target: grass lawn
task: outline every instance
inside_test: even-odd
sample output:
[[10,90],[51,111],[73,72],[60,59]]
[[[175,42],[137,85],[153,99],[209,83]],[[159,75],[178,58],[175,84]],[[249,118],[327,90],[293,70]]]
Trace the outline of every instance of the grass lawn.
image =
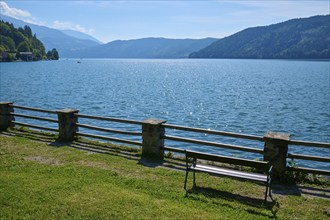
[[[12,131],[0,134],[0,219],[254,219],[330,219],[330,199],[324,194],[329,191],[329,185],[308,185],[308,189],[315,188],[323,190],[324,195],[309,197],[298,195],[294,193],[277,194],[274,188],[276,201],[263,203],[265,187],[254,183],[210,176],[206,174],[197,174],[197,189],[191,190],[187,196],[183,188],[185,173],[181,171],[183,167],[180,161],[169,159],[162,165],[148,164],[140,162],[139,150],[115,147],[109,144],[102,144],[96,145],[86,141],[78,141],[66,146],[61,146],[54,142],[55,138],[49,135],[33,134],[21,134],[25,132]],[[298,187],[296,186],[281,185],[276,187],[279,192],[286,188]],[[90,151],[83,151],[75,148],[88,149]],[[90,150],[102,152],[94,153]]]

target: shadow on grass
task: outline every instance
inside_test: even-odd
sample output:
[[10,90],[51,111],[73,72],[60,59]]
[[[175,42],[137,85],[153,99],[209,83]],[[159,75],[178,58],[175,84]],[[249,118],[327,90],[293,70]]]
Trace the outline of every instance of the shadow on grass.
[[31,140],[32,140],[45,143],[47,144],[52,143],[55,139],[55,135],[51,133],[47,133],[39,132],[38,133],[30,132],[24,130],[15,129],[15,130],[13,129],[9,131],[4,131],[0,133],[7,136],[13,136],[27,138]]
[[101,143],[85,141],[80,139],[76,140],[72,142],[66,142],[58,141],[55,134],[49,133],[30,130],[20,129],[11,129],[8,131],[1,132],[1,134],[6,136],[19,137],[25,138],[47,144],[48,146],[57,147],[63,147],[65,146],[93,153],[97,153],[106,154],[124,157],[128,159],[132,159],[138,161],[140,158],[137,150],[131,150],[118,147],[112,144]]
[[302,195],[312,196],[314,197],[318,197],[330,200],[330,190],[314,186],[298,186],[299,189]]
[[120,146],[110,143],[106,143],[94,141],[87,140],[79,138],[72,142],[66,142],[58,141],[55,134],[46,132],[42,132],[35,130],[23,128],[15,128],[7,131],[1,132],[2,135],[11,136],[21,137],[47,144],[48,146],[57,147],[63,147],[65,146],[92,153],[106,154],[115,156],[119,156],[128,159],[132,160],[137,161],[138,164],[148,167],[154,168],[159,166],[171,169],[180,170],[184,171],[185,169],[184,164],[180,160],[173,158],[165,158],[163,162],[154,161],[150,161],[141,159],[141,154],[138,148],[130,147]]
[[308,186],[292,184],[274,184],[273,187],[273,193],[280,195],[286,195],[284,196],[290,195],[297,196],[312,197],[316,197],[330,200],[330,192],[329,188],[323,188],[319,186],[314,185],[312,186]]
[[86,142],[81,140],[78,140],[71,143],[70,147],[73,148],[93,153],[107,154],[108,155],[118,156],[131,160],[137,161],[140,159],[139,154],[137,151],[131,151],[124,149],[119,148],[121,147],[116,147],[111,144],[107,145],[108,144],[99,144]]
[[171,170],[184,171],[186,170],[186,166],[183,160],[179,158],[171,157],[170,158],[166,157],[162,160],[160,160],[149,158],[141,158],[138,163],[139,164],[148,167],[152,168],[161,167],[171,169]]
[[[186,195],[188,198],[197,199],[190,196],[193,195],[202,195],[209,198],[216,198],[223,199],[223,200],[235,202],[250,206],[256,208],[268,210],[272,213],[270,215],[261,212],[256,209],[246,209],[246,211],[250,213],[264,216],[270,218],[277,218],[276,214],[279,209],[279,204],[276,200],[270,201],[264,201],[263,197],[262,199],[253,198],[236,194],[225,191],[222,191],[211,188],[205,187],[198,187],[196,186],[189,190],[188,190]],[[235,209],[235,207],[234,207],[229,204],[223,204],[221,203],[222,206],[231,206],[229,207]]]

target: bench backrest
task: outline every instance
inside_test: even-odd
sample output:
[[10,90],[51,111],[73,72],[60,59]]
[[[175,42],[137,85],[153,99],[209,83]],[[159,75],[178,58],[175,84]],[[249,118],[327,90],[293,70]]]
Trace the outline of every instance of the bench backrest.
[[269,162],[263,161],[259,161],[251,160],[225,156],[199,152],[191,151],[186,150],[185,152],[187,158],[191,158],[200,159],[208,161],[218,162],[222,163],[238,165],[256,168],[259,169],[265,170],[269,169]]

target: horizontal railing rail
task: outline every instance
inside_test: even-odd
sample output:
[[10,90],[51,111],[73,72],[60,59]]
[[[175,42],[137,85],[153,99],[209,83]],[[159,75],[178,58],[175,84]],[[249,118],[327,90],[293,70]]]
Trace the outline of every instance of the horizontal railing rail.
[[58,123],[58,120],[54,119],[41,117],[28,115],[24,114],[14,113],[10,113],[10,115],[11,115],[19,117],[27,118],[32,119],[43,121]]
[[184,154],[186,150],[178,148],[168,147],[170,146],[164,146],[163,149],[169,151],[173,152],[178,153]]
[[315,156],[307,155],[299,154],[295,154],[289,153],[288,156],[288,158],[295,159],[300,159],[313,161],[324,162],[328,162],[329,164],[330,160],[330,157],[323,157]]
[[57,132],[60,130],[58,129],[52,128],[36,125],[30,124],[28,123],[24,123],[16,121],[12,121],[12,123],[18,125],[27,127],[34,128],[38,129],[52,131]]
[[220,143],[218,142],[204,141],[195,139],[185,138],[174,136],[165,135],[163,138],[169,140],[183,142],[210,146],[224,148],[243,151],[254,153],[256,153],[263,154],[263,150],[261,149],[247,147],[234,145]]
[[142,146],[142,143],[140,142],[128,140],[118,138],[114,138],[106,136],[97,135],[84,133],[80,132],[75,133],[79,136],[100,139],[111,141],[123,143],[135,145]]
[[90,129],[101,131],[112,133],[128,135],[141,136],[142,134],[142,132],[137,132],[127,131],[117,130],[106,128],[94,126],[78,123],[75,124],[79,127]]
[[74,114],[80,118],[94,119],[98,120],[109,121],[123,123],[134,124],[141,125],[144,123],[141,121],[132,120],[124,119],[123,119],[108,117],[94,116],[82,114],[75,113],[77,114]]
[[57,111],[50,110],[46,110],[38,108],[34,108],[22,106],[16,105],[11,105],[15,108],[26,110],[41,112],[46,113],[53,114],[57,114]]
[[306,146],[314,147],[325,148],[330,148],[330,143],[314,142],[303,141],[295,140],[290,140],[289,143],[291,145]]
[[301,172],[306,173],[310,173],[318,175],[323,175],[330,176],[330,171],[328,170],[315,169],[303,167],[288,167],[287,169],[290,171]]
[[258,136],[242,134],[236,133],[228,132],[213,130],[197,128],[182,126],[175,125],[169,124],[164,124],[163,126],[166,128],[179,130],[195,132],[201,133],[218,135],[231,137],[238,138],[247,139],[251,140],[264,141],[264,139],[262,136]]

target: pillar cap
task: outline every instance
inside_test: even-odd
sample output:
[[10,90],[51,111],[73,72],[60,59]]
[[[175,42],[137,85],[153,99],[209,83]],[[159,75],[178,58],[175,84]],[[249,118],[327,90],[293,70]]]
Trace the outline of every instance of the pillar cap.
[[290,134],[277,132],[267,132],[264,136],[264,138],[269,139],[273,139],[286,141],[290,141]]
[[2,105],[7,104],[8,105],[9,104],[13,104],[13,102],[3,101],[1,102],[0,103]]
[[151,124],[156,125],[166,123],[166,120],[152,119],[147,119],[142,122],[145,124]]
[[79,111],[80,110],[72,109],[64,109],[56,111],[58,113],[78,113]]

